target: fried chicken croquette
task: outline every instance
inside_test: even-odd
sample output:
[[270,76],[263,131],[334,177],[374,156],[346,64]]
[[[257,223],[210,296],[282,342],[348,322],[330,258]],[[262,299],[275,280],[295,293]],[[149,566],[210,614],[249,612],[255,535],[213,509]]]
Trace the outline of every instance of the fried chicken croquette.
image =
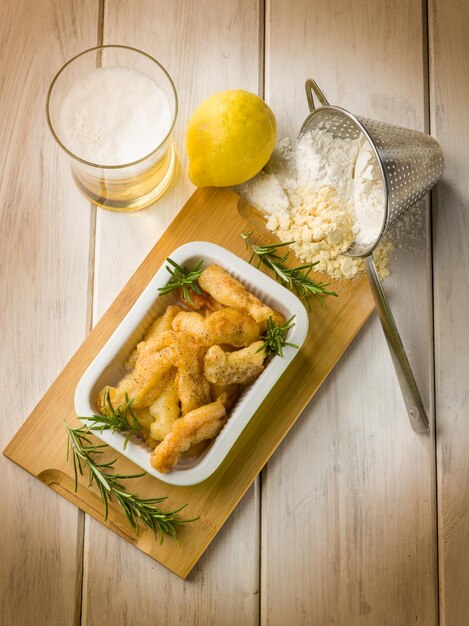
[[177,339],[175,343],[177,350],[175,364],[177,368],[176,385],[178,395],[181,405],[181,413],[184,415],[197,408],[206,404],[210,401],[210,386],[204,375],[204,365],[203,358],[206,351],[206,347],[190,334],[182,332],[177,334]]
[[258,341],[243,349],[229,353],[224,352],[219,346],[215,345],[210,347],[205,356],[204,361],[204,370],[206,378],[212,383],[219,385],[246,384],[256,379],[262,372],[264,368],[265,350],[261,349],[263,345],[263,341]]
[[210,383],[210,389],[212,400],[216,400],[222,396],[225,396],[224,404],[227,411],[231,409],[235,404],[240,394],[241,389],[239,384],[217,385],[219,384]]
[[[166,309],[163,315],[157,318],[150,326],[145,335],[144,340],[139,343],[134,351],[129,358],[126,364],[126,369],[131,369],[135,366],[138,355],[143,346],[148,346],[156,336],[171,330],[173,318],[179,313],[185,309],[178,305],[169,305]],[[163,344],[161,347],[165,347]]]
[[[110,398],[114,408],[124,403],[126,394],[133,401],[132,408],[135,409],[147,407],[159,396],[166,385],[168,372],[175,364],[177,353],[174,342],[161,350],[150,352],[144,352],[138,356],[134,369],[127,374],[120,382],[117,387],[110,387]],[[102,410],[104,388],[98,396],[97,404]]]
[[137,345],[135,362],[134,367],[137,365],[137,361],[146,355],[148,355],[159,351],[171,345],[175,341],[176,337],[175,333],[171,330],[167,330],[154,334]]
[[142,436],[147,446],[154,450],[159,443],[159,441],[154,439],[151,435],[150,433],[143,431]]
[[152,438],[158,442],[162,441],[171,430],[174,423],[180,416],[181,411],[180,407],[178,390],[176,384],[176,371],[174,371],[167,384],[158,398],[149,406],[148,410],[151,419],[149,426],[149,430]]
[[265,324],[256,322],[248,313],[232,308],[224,308],[205,317],[195,312],[181,312],[174,318],[172,327],[175,332],[185,332],[195,337],[206,346],[223,343],[229,344],[236,347],[244,347],[257,340],[265,328]]
[[160,333],[171,330],[172,326],[172,322],[178,313],[184,310],[181,306],[177,305],[168,305],[163,315],[156,319],[150,326],[146,333],[145,337],[145,341],[151,340],[153,336],[157,335]]
[[180,295],[181,301],[185,307],[191,310],[204,310],[208,313],[223,309],[223,305],[218,302],[209,294],[205,292],[199,294],[194,291],[189,287],[188,290],[191,300],[191,301],[185,298],[181,288],[180,291]]
[[151,455],[151,465],[158,471],[164,473],[170,472],[176,464],[183,453],[193,445],[205,440],[215,438],[225,425],[227,419],[223,395],[216,401],[196,409],[175,421],[171,432],[165,438],[154,450]]
[[145,433],[150,434],[150,428],[154,418],[149,411],[149,407],[144,407],[146,408],[132,410],[136,419],[139,423],[142,429],[142,436],[144,432]]
[[246,290],[244,286],[236,279],[218,265],[212,264],[203,271],[198,280],[200,287],[208,293],[216,300],[225,306],[230,307],[247,312],[256,322],[266,321],[270,317],[280,325],[286,322],[282,315],[263,303],[255,296]]

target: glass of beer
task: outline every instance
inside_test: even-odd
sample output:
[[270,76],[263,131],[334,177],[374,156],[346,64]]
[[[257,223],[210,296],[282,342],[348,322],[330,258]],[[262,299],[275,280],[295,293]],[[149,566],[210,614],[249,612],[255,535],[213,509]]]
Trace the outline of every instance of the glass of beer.
[[80,192],[93,203],[106,209],[117,211],[135,211],[150,205],[166,191],[174,174],[175,154],[171,141],[171,135],[177,115],[177,96],[173,81],[163,66],[146,53],[131,47],[107,44],[84,51],[66,63],[59,71],[53,80],[47,96],[47,119],[51,132],[60,146],[71,158],[72,175]]

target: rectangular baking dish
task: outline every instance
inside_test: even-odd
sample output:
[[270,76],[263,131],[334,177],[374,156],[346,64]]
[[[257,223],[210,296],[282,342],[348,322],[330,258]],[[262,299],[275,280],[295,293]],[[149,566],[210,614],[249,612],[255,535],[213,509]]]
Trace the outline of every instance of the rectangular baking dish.
[[[259,378],[246,388],[231,411],[226,425],[201,456],[195,459],[181,459],[173,471],[166,474],[156,471],[150,464],[151,451],[144,442],[135,438],[129,441],[124,450],[125,434],[106,431],[93,433],[96,437],[112,447],[151,475],[168,484],[184,486],[201,482],[215,472],[257,409],[297,354],[297,349],[285,346],[282,357],[273,357]],[[154,319],[163,313],[167,305],[175,303],[178,299],[176,292],[160,296],[157,289],[169,283],[169,275],[164,264],[154,276],[123,320],[84,373],[77,386],[74,399],[76,414],[87,424],[86,417],[98,412],[95,400],[99,391],[106,385],[115,385],[127,373],[124,364]],[[241,282],[250,291],[272,308],[279,311],[288,319],[295,315],[295,326],[290,330],[288,341],[301,347],[308,332],[308,317],[304,306],[296,296],[271,278],[224,248],[209,242],[198,241],[182,245],[171,253],[170,257],[179,264],[190,268],[200,259],[204,259],[204,265],[218,264]]]

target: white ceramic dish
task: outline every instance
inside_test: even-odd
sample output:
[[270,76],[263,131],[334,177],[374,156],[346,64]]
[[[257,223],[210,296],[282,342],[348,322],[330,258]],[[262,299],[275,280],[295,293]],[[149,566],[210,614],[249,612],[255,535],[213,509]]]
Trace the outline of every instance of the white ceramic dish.
[[[275,356],[269,363],[259,378],[246,388],[231,411],[227,424],[218,436],[198,459],[186,460],[182,459],[171,473],[161,474],[150,466],[150,450],[144,443],[134,439],[129,441],[124,451],[125,436],[120,433],[94,432],[95,436],[114,448],[150,474],[167,483],[175,485],[191,485],[201,482],[207,478],[218,468],[248,422],[272,388],[297,354],[297,349],[286,346],[283,357]],[[97,412],[95,399],[100,389],[107,385],[115,385],[126,372],[124,364],[136,345],[141,340],[150,324],[156,317],[162,314],[168,304],[174,303],[177,299],[177,294],[158,295],[158,288],[168,284],[169,274],[163,264],[81,378],[75,393],[75,409],[78,416],[87,417]],[[220,246],[207,242],[192,242],[178,248],[170,255],[177,263],[191,267],[202,257],[206,266],[215,263],[224,268],[244,284],[246,288],[274,309],[280,311],[288,319],[294,315],[296,324],[289,333],[288,341],[301,347],[308,330],[308,317],[303,305],[295,295],[245,261]]]

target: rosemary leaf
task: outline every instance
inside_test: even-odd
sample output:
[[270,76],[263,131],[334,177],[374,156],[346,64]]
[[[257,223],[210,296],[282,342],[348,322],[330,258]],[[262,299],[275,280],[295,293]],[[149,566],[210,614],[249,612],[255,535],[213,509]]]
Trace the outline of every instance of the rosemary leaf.
[[277,355],[281,357],[283,356],[283,346],[289,346],[297,349],[300,347],[295,344],[286,342],[286,336],[288,332],[295,324],[294,320],[295,316],[292,316],[284,325],[280,326],[275,323],[271,316],[270,316],[267,322],[267,328],[265,334],[260,337],[264,342],[256,352],[260,352],[265,350],[267,356]]
[[167,285],[158,289],[159,293],[162,295],[169,293],[180,288],[181,288],[184,298],[193,305],[193,302],[189,290],[189,286],[197,295],[202,293],[197,281],[203,271],[202,267],[204,260],[201,258],[191,270],[184,266],[179,265],[175,261],[168,257],[166,269],[172,277],[172,278]]
[[313,268],[318,262],[304,264],[291,268],[285,265],[289,255],[289,250],[285,248],[296,242],[294,240],[280,243],[261,246],[254,243],[250,238],[253,235],[251,230],[248,234],[240,234],[244,240],[246,245],[246,249],[250,248],[252,252],[249,263],[256,261],[258,269],[262,264],[269,268],[274,274],[276,279],[285,286],[296,293],[305,303],[308,309],[311,310],[310,298],[314,298],[322,305],[324,305],[324,296],[333,296],[337,297],[338,294],[327,289],[330,283],[316,282],[309,278],[309,274]]
[[172,537],[178,544],[177,535],[177,529],[197,519],[182,519],[179,514],[183,507],[172,511],[165,511],[155,505],[164,501],[167,497],[147,498],[142,498],[136,493],[128,491],[121,481],[144,476],[145,472],[132,475],[122,475],[112,472],[115,461],[99,462],[95,455],[102,454],[102,448],[107,448],[106,444],[98,445],[93,444],[89,437],[93,433],[85,426],[73,428],[65,421],[65,426],[68,435],[67,450],[67,459],[72,455],[73,461],[75,484],[75,492],[78,487],[78,472],[83,475],[82,465],[88,469],[90,486],[95,482],[98,488],[104,507],[104,520],[108,517],[110,502],[116,501],[124,512],[132,528],[137,532],[142,525],[153,531],[155,535],[160,537],[160,544],[166,535]]
[[91,431],[97,431],[102,432],[107,429],[113,432],[124,432],[128,433],[124,443],[124,450],[130,438],[135,435],[141,432],[142,428],[135,415],[131,407],[134,400],[129,398],[126,393],[124,403],[115,408],[112,403],[110,397],[110,388],[106,387],[104,394],[104,404],[101,415],[95,414],[90,417],[82,418],[93,424],[87,428]]

